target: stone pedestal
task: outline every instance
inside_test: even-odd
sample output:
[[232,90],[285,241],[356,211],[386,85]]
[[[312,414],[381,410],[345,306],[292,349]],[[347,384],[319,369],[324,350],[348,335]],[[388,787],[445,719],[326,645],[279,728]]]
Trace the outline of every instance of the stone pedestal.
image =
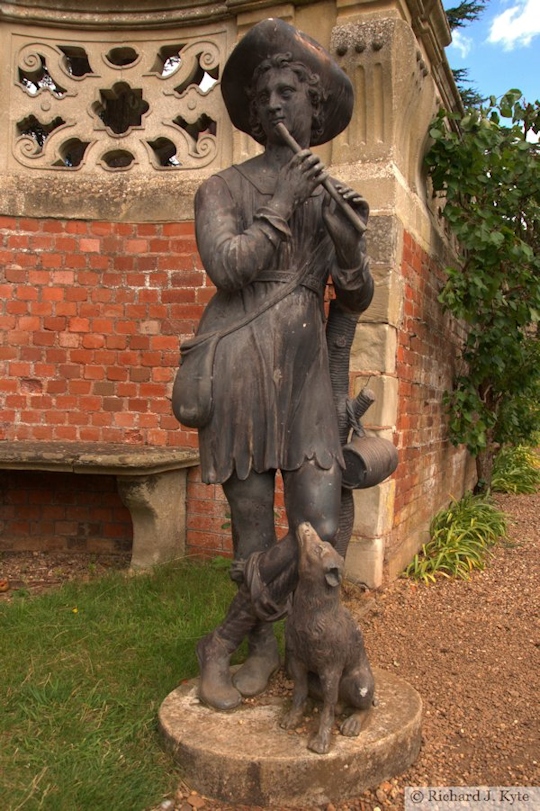
[[[331,751],[323,756],[311,753],[306,746],[310,728],[300,734],[285,731],[278,726],[289,702],[289,697],[271,696],[254,705],[246,702],[232,713],[219,713],[200,704],[197,697],[197,679],[182,685],[165,699],[159,711],[160,729],[188,785],[202,794],[222,801],[251,806],[318,805],[352,798],[405,770],[417,758],[421,741],[421,700],[417,691],[401,679],[384,671],[375,669],[377,705],[373,710],[365,728],[358,738],[347,738],[337,734],[333,739]],[[315,713],[313,723],[319,722]]]
[[187,469],[165,471],[147,476],[117,476],[117,485],[120,496],[124,504],[130,511],[133,524],[133,539],[131,568],[136,569],[147,569],[153,566],[183,557],[185,553],[186,485]]

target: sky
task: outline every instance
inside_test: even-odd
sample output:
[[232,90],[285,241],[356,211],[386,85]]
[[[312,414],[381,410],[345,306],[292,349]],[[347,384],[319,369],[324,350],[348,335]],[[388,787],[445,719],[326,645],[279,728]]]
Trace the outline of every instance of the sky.
[[[540,0],[489,0],[479,20],[453,31],[453,43],[445,50],[452,69],[468,68],[468,78],[482,96],[500,96],[510,89],[517,88],[522,91],[527,101],[532,102],[540,99]],[[446,9],[459,5],[459,0],[442,0]]]

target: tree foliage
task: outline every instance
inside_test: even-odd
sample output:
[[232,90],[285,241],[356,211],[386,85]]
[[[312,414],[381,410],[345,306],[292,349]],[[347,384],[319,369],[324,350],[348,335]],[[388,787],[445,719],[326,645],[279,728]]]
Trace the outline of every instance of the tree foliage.
[[489,0],[461,0],[458,5],[445,10],[451,31],[463,27],[479,18],[484,10]]
[[469,77],[469,68],[459,68],[451,70],[464,107],[466,108],[473,107],[479,107],[487,101],[480,93],[473,82]]
[[[449,26],[452,31],[462,28],[479,19],[482,15],[489,0],[462,0],[457,5],[445,10]],[[476,87],[469,78],[469,72],[468,68],[451,69],[465,109],[472,106],[477,107],[486,101],[478,91]]]
[[[467,112],[465,116],[440,112],[429,131],[433,142],[427,160],[435,194],[441,197],[444,216],[462,248],[462,262],[447,269],[447,282],[439,298],[444,307],[467,324],[467,336],[462,348],[463,372],[456,378],[453,390],[445,395],[449,411],[451,439],[455,444],[464,444],[476,456],[480,485],[489,486],[494,454],[501,443],[527,441],[540,426],[540,343],[538,327],[540,316],[540,155],[538,143],[527,140],[540,132],[540,103],[526,104],[519,90],[510,90],[499,102],[492,96],[488,106]],[[452,129],[447,124],[453,119],[458,122]]]

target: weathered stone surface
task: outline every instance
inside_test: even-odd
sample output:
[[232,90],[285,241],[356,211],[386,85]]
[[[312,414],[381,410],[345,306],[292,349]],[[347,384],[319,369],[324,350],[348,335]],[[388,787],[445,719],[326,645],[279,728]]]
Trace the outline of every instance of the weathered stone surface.
[[367,237],[368,252],[373,264],[381,264],[385,266],[392,267],[401,250],[402,238],[402,227],[398,220],[395,216],[383,215],[375,213],[370,217],[369,226]]
[[353,537],[347,552],[345,573],[348,578],[354,582],[365,584],[370,589],[375,589],[381,587],[383,580],[384,550],[385,546],[384,538],[376,537]]
[[382,372],[391,375],[395,373],[396,363],[396,350],[397,342],[396,329],[387,324],[374,324],[362,323],[356,333],[351,352],[351,370],[358,371]]
[[396,271],[400,264],[396,261],[393,266],[371,263],[371,269],[375,284],[374,298],[370,306],[362,318],[362,323],[388,323],[394,326],[398,326],[402,315],[402,279]]
[[118,490],[123,502],[129,508],[133,524],[133,541],[131,567],[135,569],[144,569],[183,557],[185,553],[186,523],[186,471],[182,469],[159,473],[149,476],[117,476]]
[[182,685],[165,699],[159,711],[159,724],[167,746],[171,749],[187,783],[201,793],[226,802],[263,806],[324,804],[353,797],[406,769],[418,755],[421,738],[421,699],[415,689],[394,675],[375,669],[377,706],[373,711],[366,727],[358,738],[334,737],[330,754],[322,756],[310,752],[306,747],[308,732],[290,734],[278,726],[288,700],[278,697],[269,697],[267,702],[255,705],[245,704],[232,713],[218,713],[200,704],[197,697],[197,684],[195,680]]
[[382,428],[394,431],[399,400],[399,382],[397,378],[388,375],[368,376],[359,375],[355,380],[354,389],[355,397],[365,386],[372,390],[376,399],[362,420],[362,424],[365,428],[379,431]]
[[0,441],[0,468],[59,471],[89,474],[93,473],[101,475],[145,475],[194,466],[198,463],[198,450],[190,448],[179,448],[140,446],[124,444],[88,442],[38,441]]
[[28,217],[49,217],[138,222],[188,221],[193,218],[193,197],[202,178],[210,172],[199,171],[194,178],[167,176],[166,180],[133,173],[128,177],[106,177],[97,182],[95,178],[77,177],[77,184],[73,184],[73,177],[65,178],[59,174],[43,178],[36,172],[30,185],[26,174],[3,176],[0,188],[0,210],[3,215],[20,216],[22,211]]
[[395,488],[395,480],[391,479],[371,488],[361,489],[354,492],[355,513],[354,528],[354,533],[366,538],[373,538],[386,535],[391,532],[394,512]]

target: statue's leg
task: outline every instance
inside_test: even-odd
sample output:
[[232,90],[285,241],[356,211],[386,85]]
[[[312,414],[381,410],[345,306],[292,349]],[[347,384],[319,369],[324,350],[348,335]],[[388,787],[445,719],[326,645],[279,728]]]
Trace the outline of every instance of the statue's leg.
[[314,462],[306,461],[297,471],[283,471],[285,503],[289,526],[289,531],[286,536],[263,553],[252,555],[248,561],[245,572],[245,580],[250,590],[255,610],[259,616],[272,618],[285,613],[285,602],[296,586],[298,575],[298,549],[296,537],[296,528],[305,521],[309,521],[322,539],[332,543],[338,530],[341,494],[341,470],[337,462],[328,470],[321,469]]
[[240,480],[234,473],[222,486],[229,505],[231,520],[231,525],[234,559],[231,569],[231,579],[239,583],[243,582],[243,569],[246,561],[252,553],[266,550],[276,542],[274,514],[275,471],[269,471],[260,474],[252,471],[245,480]]
[[294,532],[300,524],[307,521],[311,524],[321,539],[334,544],[339,524],[341,500],[341,469],[336,461],[330,469],[322,469],[314,462],[310,460],[305,462],[298,470],[283,472],[285,504],[290,530]]
[[244,696],[256,696],[266,689],[269,679],[279,668],[281,664],[281,660],[272,622],[266,621],[259,621],[250,631],[247,636],[248,644],[248,657],[233,677],[233,683],[237,690]]
[[[308,520],[324,540],[333,541],[338,526],[341,483],[341,471],[337,465],[326,471],[307,461],[300,470],[284,473],[285,500],[291,530],[280,542],[254,553],[248,558],[245,573],[245,584],[241,585],[222,624],[214,631],[200,641],[197,650],[201,673],[200,696],[202,701],[217,709],[228,710],[238,706],[242,695],[233,683],[229,668],[230,657],[246,636],[252,635],[257,647],[257,678],[265,684],[270,674],[276,667],[277,645],[273,639],[264,650],[263,640],[258,635],[261,622],[267,622],[271,631],[271,621],[284,613],[287,599],[296,586],[298,574],[298,550],[294,529],[302,522]],[[255,649],[251,651],[255,663]],[[272,518],[273,522],[273,499],[272,495]]]
[[[234,561],[231,571],[231,576],[239,585],[244,581],[243,573],[246,560],[255,552],[263,552],[276,543],[274,515],[274,498],[275,470],[260,474],[252,472],[243,482],[234,474],[222,485],[230,507],[234,555]],[[277,643],[271,622],[261,620],[247,633],[248,649],[248,657],[233,677],[233,685],[243,696],[253,696],[262,692],[266,687],[268,680],[281,664]]]
[[310,521],[323,539],[333,541],[338,528],[341,488],[341,470],[336,463],[330,470],[324,470],[308,460],[298,470],[283,472],[285,502],[290,530],[285,537],[265,552],[253,555],[248,562],[245,573],[246,582],[249,587],[254,607],[260,617],[282,617],[286,612],[288,598],[296,586],[298,575],[298,549],[295,529],[304,521]]
[[[241,703],[242,695],[233,682],[229,666],[231,656],[246,636],[252,637],[256,644],[252,650],[252,658],[256,666],[257,678],[264,688],[270,675],[280,664],[276,641],[273,637],[272,621],[284,615],[286,606],[282,605],[295,587],[297,580],[297,545],[295,536],[289,533],[282,541],[264,552],[256,552],[249,557],[245,570],[246,582],[241,584],[222,623],[197,644],[197,653],[200,669],[199,697],[205,704],[220,710],[232,710]],[[257,637],[262,627],[268,628],[272,635],[270,643]],[[247,666],[247,659],[236,675]]]

